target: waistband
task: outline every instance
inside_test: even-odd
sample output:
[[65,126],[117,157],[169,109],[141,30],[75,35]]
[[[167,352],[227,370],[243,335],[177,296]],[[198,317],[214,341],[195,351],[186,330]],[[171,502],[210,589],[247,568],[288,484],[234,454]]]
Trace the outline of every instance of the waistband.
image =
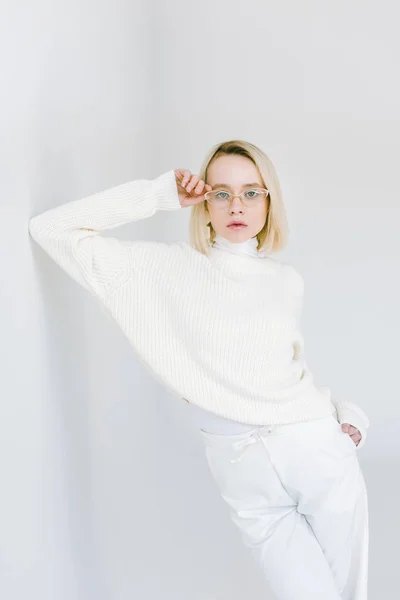
[[319,431],[323,428],[327,429],[337,427],[341,427],[334,414],[332,414],[322,418],[286,424],[268,424],[256,427],[245,432],[230,434],[211,433],[201,429],[199,430],[204,442],[208,445],[219,447],[227,447],[230,445],[242,442],[255,437],[266,435],[278,435],[298,432],[302,435],[306,434],[309,429],[310,432],[317,427]]
[[220,434],[210,433],[200,428],[200,433],[207,447],[226,449],[234,453],[234,457],[230,459],[230,462],[239,462],[243,453],[248,446],[258,442],[264,437],[272,435],[292,435],[302,437],[309,435],[323,436],[325,432],[335,430],[340,430],[341,426],[333,414],[326,417],[300,422],[285,424],[264,425],[253,429],[247,432],[235,434]]

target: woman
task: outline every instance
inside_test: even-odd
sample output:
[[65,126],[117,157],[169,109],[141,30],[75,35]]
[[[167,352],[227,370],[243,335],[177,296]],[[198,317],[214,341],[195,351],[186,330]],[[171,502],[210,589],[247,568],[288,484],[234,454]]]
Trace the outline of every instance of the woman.
[[[29,220],[31,237],[73,278],[93,295],[109,317],[118,324],[144,363],[165,386],[187,402],[199,426],[211,472],[244,541],[259,562],[269,586],[279,600],[363,600],[367,599],[368,527],[367,491],[356,453],[365,442],[369,420],[359,406],[334,399],[328,387],[318,388],[304,358],[304,341],[298,325],[302,304],[304,281],[294,267],[271,256],[286,245],[288,227],[277,174],[268,156],[254,145],[237,139],[214,146],[206,158],[198,176],[185,169],[170,170],[153,180],[135,180],[49,210]],[[191,206],[190,241],[169,243],[123,240],[100,235],[104,230],[151,216],[158,210],[174,210]]]

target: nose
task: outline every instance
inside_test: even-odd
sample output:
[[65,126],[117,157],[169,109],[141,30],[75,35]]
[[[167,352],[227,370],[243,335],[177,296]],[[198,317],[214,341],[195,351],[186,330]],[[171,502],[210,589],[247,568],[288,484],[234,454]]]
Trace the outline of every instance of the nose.
[[242,202],[240,197],[233,197],[231,201],[229,209],[229,214],[243,213],[243,210],[244,206]]

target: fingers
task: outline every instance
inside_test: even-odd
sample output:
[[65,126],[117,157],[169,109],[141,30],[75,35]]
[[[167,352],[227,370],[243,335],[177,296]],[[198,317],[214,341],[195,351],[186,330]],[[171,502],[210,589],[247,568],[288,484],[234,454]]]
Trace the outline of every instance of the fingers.
[[202,194],[205,188],[207,192],[212,189],[210,185],[206,184],[203,180],[199,179],[199,176],[194,174],[192,175],[189,170],[181,170],[180,172],[182,175],[181,186],[189,193],[193,191],[197,194]]
[[189,194],[193,189],[199,182],[199,177],[196,175],[192,175],[191,179],[186,187],[186,190]]
[[357,447],[362,437],[361,432],[355,427],[347,423],[345,423],[341,425],[342,429],[343,432],[348,434],[351,438]]
[[176,181],[178,186],[178,191],[180,195],[181,206],[187,206],[201,202],[205,200],[204,196],[206,192],[211,191],[212,189],[211,185],[207,184],[199,178],[199,175],[191,174],[190,170],[176,169],[175,172]]
[[194,188],[195,189],[193,191],[197,194],[201,194],[203,191],[205,184],[201,179]]
[[185,188],[190,179],[191,175],[190,171],[188,170],[182,170],[183,176],[181,183],[181,186]]
[[341,425],[343,432],[351,434],[356,432],[358,429],[348,423],[344,423]]

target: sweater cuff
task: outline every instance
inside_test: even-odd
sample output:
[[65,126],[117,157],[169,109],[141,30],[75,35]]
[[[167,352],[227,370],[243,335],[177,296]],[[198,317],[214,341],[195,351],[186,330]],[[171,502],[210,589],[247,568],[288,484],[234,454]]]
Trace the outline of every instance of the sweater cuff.
[[337,412],[338,420],[340,424],[347,423],[355,427],[360,431],[362,438],[357,446],[357,450],[361,449],[364,445],[366,441],[367,434],[367,430],[370,424],[368,418],[362,409],[358,406],[349,402],[347,402],[341,406],[337,407]]
[[179,198],[174,169],[163,174],[152,180],[152,192],[155,200],[156,208],[160,210],[176,210],[182,207]]

